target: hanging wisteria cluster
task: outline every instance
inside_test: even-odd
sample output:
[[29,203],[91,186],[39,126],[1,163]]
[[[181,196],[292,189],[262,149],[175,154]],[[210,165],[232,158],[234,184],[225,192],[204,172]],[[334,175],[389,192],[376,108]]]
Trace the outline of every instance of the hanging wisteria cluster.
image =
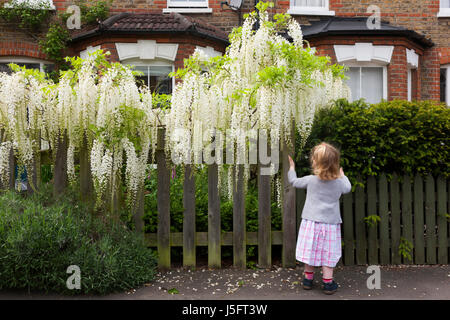
[[[75,157],[83,147],[90,155],[90,167],[99,205],[106,195],[117,189],[121,174],[122,162],[125,158],[125,175],[129,204],[134,205],[138,191],[143,187],[150,148],[156,149],[156,136],[160,119],[163,119],[162,110],[152,108],[152,95],[148,87],[138,87],[132,69],[118,63],[110,64],[100,50],[87,59],[69,58],[73,68],[62,73],[57,85],[44,77],[45,75],[37,71],[16,67],[12,74],[0,73],[0,126],[1,134],[0,157],[0,179],[4,187],[9,179],[9,164],[11,147],[19,163],[26,168],[29,175],[34,172],[32,168],[41,150],[41,139],[48,142],[54,155],[60,147],[67,148],[67,174],[70,182],[75,183]],[[27,180],[32,181],[30,175]]]
[[[350,91],[344,82],[343,70],[341,66],[329,64],[329,58],[317,56],[304,42],[301,29],[298,23],[287,15],[275,15],[273,20],[269,19],[267,8],[271,3],[258,3],[259,14],[253,13],[246,18],[242,27],[234,30],[230,37],[230,43],[225,56],[206,60],[201,51],[197,51],[186,64],[186,68],[177,74],[184,80],[176,86],[172,98],[171,112],[168,116],[167,130],[170,141],[166,146],[173,158],[192,161],[199,157],[206,145],[210,143],[215,135],[216,150],[219,143],[222,150],[229,144],[235,145],[234,159],[227,159],[227,163],[238,163],[237,157],[244,156],[244,164],[248,176],[248,156],[249,144],[246,136],[252,130],[266,129],[269,135],[271,144],[282,142],[290,143],[293,122],[300,134],[304,143],[310,131],[316,110],[331,105],[335,99],[350,97]],[[216,152],[216,161],[220,167],[224,162],[221,152]],[[226,133],[226,139],[217,139],[217,132]]]

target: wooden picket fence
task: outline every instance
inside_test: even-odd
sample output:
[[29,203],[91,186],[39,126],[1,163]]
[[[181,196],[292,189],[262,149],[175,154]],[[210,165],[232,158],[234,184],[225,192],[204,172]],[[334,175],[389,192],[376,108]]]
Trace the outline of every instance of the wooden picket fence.
[[[395,174],[388,180],[384,173],[377,178],[371,177],[364,183],[365,187],[357,186],[354,191],[342,197],[340,203],[343,222],[341,230],[343,248],[341,264],[347,265],[432,264],[448,264],[450,242],[449,235],[449,181],[441,177],[434,179],[431,175],[424,179],[418,175],[413,178],[406,176],[400,178]],[[283,230],[272,231],[270,221],[270,178],[266,176],[258,176],[259,208],[258,220],[259,226],[258,232],[246,232],[244,198],[242,190],[242,183],[238,182],[234,191],[233,232],[220,232],[220,207],[217,186],[217,166],[210,166],[208,170],[209,184],[209,195],[208,232],[195,232],[195,185],[189,167],[186,171],[183,194],[185,210],[183,232],[170,233],[169,175],[164,161],[160,158],[158,162],[158,208],[159,212],[158,233],[145,235],[148,245],[158,248],[160,268],[171,268],[170,247],[183,247],[183,265],[187,267],[196,267],[196,246],[208,246],[208,263],[210,267],[221,267],[221,246],[233,246],[233,264],[237,267],[246,268],[246,245],[258,245],[258,265],[264,268],[272,265],[272,245],[282,245],[282,263],[284,267],[292,267],[296,265],[295,254],[296,239],[301,220],[301,214],[306,197],[306,191],[301,189],[293,190],[283,179]],[[376,218],[371,224],[369,218]]]

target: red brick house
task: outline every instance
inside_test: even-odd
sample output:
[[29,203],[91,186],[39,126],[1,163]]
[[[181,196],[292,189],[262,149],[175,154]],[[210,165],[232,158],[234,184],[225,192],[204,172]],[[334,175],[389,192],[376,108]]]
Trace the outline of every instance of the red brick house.
[[[317,54],[330,56],[333,62],[348,65],[349,82],[354,99],[364,98],[371,102],[377,102],[383,99],[437,100],[446,101],[450,106],[450,0],[374,0],[369,2],[350,0],[277,0],[270,13],[287,12],[301,23],[305,39],[316,49]],[[97,25],[74,31],[68,54],[85,56],[89,52],[99,48],[111,51],[111,60],[134,65],[145,74],[143,79],[154,89],[157,83],[162,92],[171,92],[174,80],[166,78],[168,73],[183,65],[183,59],[193,53],[196,47],[200,47],[211,56],[223,53],[227,45],[227,33],[240,24],[244,13],[254,10],[256,0],[229,2],[239,7],[234,9],[218,0],[114,0],[111,6],[110,17]],[[13,25],[0,21],[0,70],[5,69],[6,63],[13,61],[41,69],[52,64],[39,49],[37,39]],[[53,4],[56,11],[63,12],[72,4],[71,0],[48,0]],[[374,20],[376,14],[382,19],[378,25]]]

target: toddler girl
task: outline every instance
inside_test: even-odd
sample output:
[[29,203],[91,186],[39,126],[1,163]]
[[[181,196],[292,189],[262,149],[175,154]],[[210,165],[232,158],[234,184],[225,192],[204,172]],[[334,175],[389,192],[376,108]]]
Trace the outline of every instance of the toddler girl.
[[298,236],[296,251],[296,259],[305,264],[305,272],[303,282],[303,288],[307,290],[311,289],[313,284],[314,266],[322,266],[323,291],[327,294],[332,294],[336,291],[338,286],[333,279],[333,270],[341,256],[341,222],[339,200],[341,195],[351,191],[351,185],[340,166],[340,153],[335,147],[326,143],[321,143],[313,148],[310,155],[311,166],[314,174],[297,179],[294,161],[289,156],[290,168],[288,175],[288,180],[295,188],[307,188],[306,200],[302,213],[302,220]]

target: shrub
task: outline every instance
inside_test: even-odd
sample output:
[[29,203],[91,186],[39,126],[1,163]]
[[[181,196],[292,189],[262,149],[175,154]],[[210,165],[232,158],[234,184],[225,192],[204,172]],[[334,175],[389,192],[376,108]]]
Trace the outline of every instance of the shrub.
[[[153,252],[145,246],[142,238],[128,229],[119,221],[107,222],[97,216],[92,215],[89,208],[68,195],[58,200],[47,195],[52,192],[45,192],[26,199],[17,193],[9,192],[0,195],[0,289],[24,288],[70,294],[86,293],[101,294],[129,289],[153,280],[157,262]],[[81,290],[69,290],[66,286],[66,281],[70,275],[65,272],[70,265],[78,265],[81,271]]]
[[442,175],[449,178],[450,172],[448,164],[450,160],[450,110],[444,105],[428,101],[412,102],[397,100],[371,105],[366,104],[363,100],[350,103],[345,100],[338,100],[333,108],[321,110],[316,114],[311,134],[307,140],[304,148],[300,151],[299,139],[297,139],[297,169],[300,175],[310,174],[309,153],[312,147],[322,141],[330,142],[341,149],[341,163],[347,176],[354,182],[359,174],[363,180],[370,176],[375,176],[385,171],[389,178],[392,173],[413,175],[417,173],[424,175]]

